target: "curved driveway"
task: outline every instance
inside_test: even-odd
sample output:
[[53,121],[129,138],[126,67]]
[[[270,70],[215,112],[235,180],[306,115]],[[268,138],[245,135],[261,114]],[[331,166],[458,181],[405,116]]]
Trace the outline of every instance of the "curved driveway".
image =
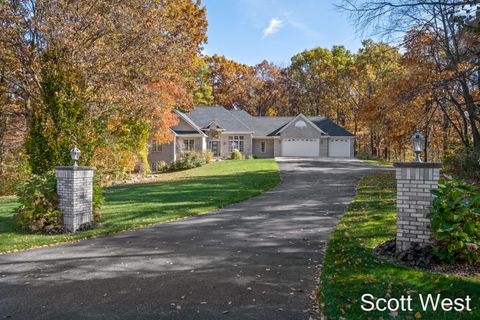
[[308,319],[312,313],[312,301],[310,296],[315,289],[315,269],[322,261],[326,242],[343,211],[354,195],[359,178],[374,169],[360,162],[350,161],[329,161],[302,159],[279,159],[282,179],[281,185],[257,197],[212,213],[174,222],[162,224],[110,236],[73,243],[9,254],[0,255],[0,318],[17,319],[263,319]]

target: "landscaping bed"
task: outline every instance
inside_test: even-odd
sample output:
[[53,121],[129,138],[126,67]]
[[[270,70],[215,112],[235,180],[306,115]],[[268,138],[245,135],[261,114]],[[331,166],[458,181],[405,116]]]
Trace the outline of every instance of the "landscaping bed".
[[70,234],[48,235],[18,232],[14,228],[12,217],[14,209],[19,206],[14,197],[8,197],[0,198],[0,252],[6,252],[53,244],[68,241],[73,241],[95,236],[104,235],[156,223],[178,219],[211,211],[255,196],[277,185],[280,181],[278,167],[275,161],[270,159],[263,160],[237,160],[217,162],[194,169],[161,174],[158,182],[149,184],[128,185],[105,189],[105,195],[106,201],[101,210],[102,214],[100,225],[94,229]]
[[[377,173],[364,177],[361,181],[355,198],[340,221],[329,243],[320,278],[319,293],[319,304],[321,312],[329,319],[480,319],[480,278],[476,276],[445,275],[415,268],[410,268],[385,259],[375,252],[375,247],[395,237],[396,225],[395,200],[396,194],[394,173]],[[439,294],[444,298],[463,298],[470,295],[472,311],[468,312],[422,310],[418,297],[419,294]],[[361,296],[368,293],[381,298],[398,298],[409,295],[413,297],[412,311],[362,311],[361,306]]]

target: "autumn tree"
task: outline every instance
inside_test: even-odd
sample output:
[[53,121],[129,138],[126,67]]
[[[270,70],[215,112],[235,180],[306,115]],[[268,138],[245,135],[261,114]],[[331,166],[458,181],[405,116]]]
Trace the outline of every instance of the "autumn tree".
[[[96,124],[97,136],[94,153],[109,154],[109,148],[123,141],[125,133],[131,131],[133,126],[152,128],[153,135],[168,139],[168,127],[176,121],[169,112],[180,100],[184,108],[191,108],[193,104],[191,92],[194,86],[193,78],[197,69],[196,60],[205,39],[206,25],[205,10],[199,1],[181,0],[177,1],[161,0],[150,2],[135,0],[122,1],[103,0],[91,2],[51,1],[14,1],[3,4],[0,8],[1,23],[0,28],[0,75],[4,82],[2,93],[10,96],[7,113],[15,106],[23,108],[19,113],[29,119],[39,110],[46,107],[47,98],[44,86],[44,73],[47,53],[61,56],[57,67],[68,65],[72,71],[70,83],[81,90],[78,94],[81,98],[82,111],[88,120]],[[145,153],[146,143],[134,143],[138,149],[129,152]],[[100,155],[91,159],[103,159]],[[66,144],[74,145],[72,140]]]
[[251,105],[252,92],[250,89],[254,80],[254,71],[250,66],[232,61],[223,56],[214,55],[206,59],[211,73],[211,77],[213,92],[214,104],[223,106],[227,108],[240,107],[248,110]]
[[251,83],[253,92],[253,100],[252,98],[250,109],[254,115],[262,116],[271,115],[278,115],[284,112],[288,103],[288,99],[287,74],[285,70],[265,60],[253,67],[254,73],[254,81]]
[[307,115],[322,115],[332,117],[333,113],[330,99],[329,98],[329,82],[332,78],[332,54],[328,49],[322,48],[314,48],[316,49],[306,50],[292,57],[288,72],[292,90],[291,94],[294,95],[294,103],[293,108],[296,113],[301,112]]
[[[478,81],[479,37],[465,28],[465,21],[476,14],[478,8],[476,1],[426,1],[414,0],[402,1],[398,0],[386,1],[349,1],[343,1],[342,7],[351,14],[353,20],[359,28],[367,28],[372,27],[382,30],[385,35],[396,36],[399,32],[410,33],[406,41],[413,42],[422,42],[429,61],[434,62],[433,66],[437,77],[433,78],[429,85],[434,88],[436,105],[440,107],[444,113],[446,121],[453,127],[457,127],[455,131],[466,150],[480,150],[480,121],[478,107],[478,97],[479,85]],[[423,41],[426,34],[431,41]]]

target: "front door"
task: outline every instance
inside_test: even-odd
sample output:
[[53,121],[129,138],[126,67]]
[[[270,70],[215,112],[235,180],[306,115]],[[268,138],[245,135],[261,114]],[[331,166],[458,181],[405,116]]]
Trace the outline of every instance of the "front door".
[[219,141],[210,141],[210,149],[215,157],[219,157],[220,155],[220,145]]

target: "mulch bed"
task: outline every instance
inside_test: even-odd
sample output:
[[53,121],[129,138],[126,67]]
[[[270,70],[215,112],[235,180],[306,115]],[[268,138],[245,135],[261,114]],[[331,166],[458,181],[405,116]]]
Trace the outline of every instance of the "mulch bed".
[[480,277],[480,265],[469,265],[465,263],[457,263],[449,264],[441,261],[434,255],[432,246],[423,247],[416,244],[412,245],[409,249],[397,255],[395,251],[396,245],[396,240],[392,239],[377,246],[374,250],[378,255],[386,258],[392,262],[404,266],[416,268],[436,273],[473,277]]

